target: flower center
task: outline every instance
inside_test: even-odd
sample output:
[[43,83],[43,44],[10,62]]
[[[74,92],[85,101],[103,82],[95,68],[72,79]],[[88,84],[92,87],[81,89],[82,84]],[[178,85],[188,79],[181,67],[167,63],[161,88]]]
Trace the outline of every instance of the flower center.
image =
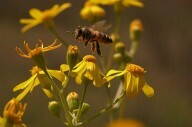
[[34,56],[36,56],[40,54],[41,52],[42,54],[42,48],[40,47],[38,47],[34,49],[29,52],[28,55],[32,58]]
[[31,71],[30,69],[31,75],[34,75],[40,72],[41,70],[39,67],[35,66],[33,67],[32,67]]
[[79,97],[79,96],[76,92],[72,92],[68,94],[67,99],[68,100],[74,99],[78,99]]
[[127,70],[128,71],[132,73],[140,74],[144,74],[145,72],[144,68],[141,67],[137,65],[133,64],[128,64],[126,68]]
[[96,58],[92,55],[86,55],[86,57],[85,55],[83,59],[88,62],[94,62],[95,63],[96,62]]

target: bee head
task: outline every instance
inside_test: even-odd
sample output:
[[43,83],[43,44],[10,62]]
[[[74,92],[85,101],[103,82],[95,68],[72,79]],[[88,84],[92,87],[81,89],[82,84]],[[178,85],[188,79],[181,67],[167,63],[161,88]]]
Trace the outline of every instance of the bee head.
[[83,31],[82,32],[82,27],[80,26],[78,26],[75,30],[74,34],[76,39],[77,39],[81,36]]

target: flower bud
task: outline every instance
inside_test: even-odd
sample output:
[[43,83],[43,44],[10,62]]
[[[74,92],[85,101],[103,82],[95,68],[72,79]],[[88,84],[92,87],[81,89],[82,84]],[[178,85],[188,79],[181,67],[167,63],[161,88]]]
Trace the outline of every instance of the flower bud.
[[131,40],[135,40],[133,41],[137,40],[136,41],[140,40],[141,36],[141,32],[143,31],[143,26],[141,21],[137,19],[133,21],[132,21],[130,25],[130,36]]
[[71,92],[67,95],[67,99],[66,97],[68,105],[70,110],[73,111],[74,109],[78,109],[79,105],[79,95],[75,92]]
[[122,42],[117,42],[115,45],[115,52],[120,53],[124,53],[125,49],[125,44]]
[[48,107],[49,111],[55,116],[58,117],[60,117],[61,108],[59,102],[55,101],[50,101],[52,102],[49,102]]
[[120,39],[119,34],[115,33],[113,33],[112,35],[111,33],[111,37],[114,43],[115,42],[116,42]]
[[88,103],[83,103],[81,110],[81,114],[84,114],[89,110],[90,106]]
[[122,54],[120,53],[115,53],[113,56],[114,61],[118,63],[122,62],[123,58]]
[[99,6],[94,4],[86,4],[84,8],[81,10],[80,14],[82,18],[86,20],[93,21],[97,19],[99,19],[104,16],[105,16],[105,10]]
[[67,52],[67,63],[69,66],[71,70],[76,64],[78,59],[78,51],[79,51],[77,46],[73,45],[69,45]]

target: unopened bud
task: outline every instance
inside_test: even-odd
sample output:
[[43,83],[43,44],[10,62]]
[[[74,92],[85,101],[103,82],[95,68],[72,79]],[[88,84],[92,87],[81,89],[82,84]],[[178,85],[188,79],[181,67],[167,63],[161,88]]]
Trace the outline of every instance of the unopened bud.
[[115,53],[113,56],[114,61],[118,63],[121,62],[122,62],[123,58],[122,54],[120,53]]
[[120,41],[118,40],[120,39],[119,34],[115,33],[114,33],[110,35],[112,36],[111,37],[113,41],[114,42]]
[[67,52],[67,63],[69,66],[71,70],[75,65],[77,63],[78,57],[78,53],[79,51],[77,46],[75,45],[69,45]]
[[60,108],[60,103],[56,101],[51,101],[50,103],[49,101],[48,107],[49,111],[55,116],[60,117],[61,107]]
[[98,19],[104,16],[105,16],[105,10],[99,6],[94,4],[86,3],[84,8],[81,10],[80,14],[82,18],[86,20],[93,21],[96,19]]
[[115,45],[115,51],[118,53],[124,53],[125,49],[125,44],[122,42],[117,42]]
[[141,21],[137,19],[135,20],[133,20],[130,25],[130,36],[131,40],[140,40],[141,36],[141,32],[143,31],[143,26]]
[[73,111],[73,110],[78,108],[79,106],[79,95],[75,92],[71,92],[67,95],[67,99],[66,97],[68,105],[70,110]]
[[83,103],[81,110],[81,114],[84,114],[89,110],[90,106],[88,103]]

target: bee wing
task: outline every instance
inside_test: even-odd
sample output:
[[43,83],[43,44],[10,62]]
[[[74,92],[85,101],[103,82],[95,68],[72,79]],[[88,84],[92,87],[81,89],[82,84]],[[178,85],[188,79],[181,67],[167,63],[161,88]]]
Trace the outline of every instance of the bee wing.
[[107,24],[106,21],[107,20],[103,20],[99,21],[92,25],[91,28],[95,29],[93,30],[97,30],[103,32],[104,32],[111,28],[111,24]]

